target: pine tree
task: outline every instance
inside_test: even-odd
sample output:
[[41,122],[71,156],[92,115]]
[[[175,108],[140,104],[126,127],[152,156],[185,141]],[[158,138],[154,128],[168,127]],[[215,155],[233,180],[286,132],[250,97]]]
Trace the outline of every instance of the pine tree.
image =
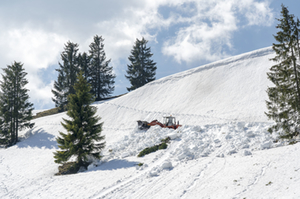
[[91,74],[90,67],[90,58],[85,51],[83,54],[79,53],[78,58],[78,64],[80,69],[83,73],[83,75],[88,81],[89,82]]
[[78,52],[78,44],[68,41],[65,45],[64,50],[61,54],[62,63],[63,64],[59,63],[60,68],[55,70],[58,71],[58,77],[57,81],[54,82],[54,88],[52,91],[53,95],[54,93],[54,98],[52,98],[57,108],[58,106],[60,111],[64,111],[66,106],[68,102],[67,97],[70,94],[74,94],[75,92],[73,87],[76,81],[76,78],[79,71],[77,52]]
[[12,71],[7,69],[3,69],[6,75],[2,74],[1,88],[0,103],[0,144],[1,144],[8,146],[12,146],[15,140],[15,135],[12,128],[13,127],[12,122],[13,111],[12,107],[13,103],[13,93],[11,89],[13,86],[13,76]]
[[82,71],[78,76],[78,82],[74,84],[75,93],[68,96],[69,103],[68,104],[68,110],[67,115],[72,119],[63,119],[64,123],[61,125],[66,129],[67,133],[60,132],[60,137],[56,138],[58,146],[61,150],[54,152],[55,162],[61,164],[65,163],[72,157],[76,157],[77,163],[78,168],[82,166],[87,167],[89,163],[88,159],[90,155],[91,156],[100,160],[101,156],[100,154],[105,145],[105,142],[99,143],[100,141],[104,140],[104,136],[101,136],[102,127],[103,123],[99,123],[100,117],[96,117],[97,108],[90,105],[94,102],[94,98],[90,92],[91,88],[84,77]]
[[0,103],[0,129],[0,142],[8,146],[15,145],[18,141],[18,131],[27,128],[31,128],[35,125],[31,122],[32,116],[33,104],[29,102],[29,98],[28,91],[25,87],[28,82],[25,78],[27,74],[24,70],[23,65],[19,62],[15,62],[11,65],[9,65],[3,69],[4,74],[2,74],[1,88]]
[[299,54],[298,32],[299,30],[294,20],[294,16],[289,14],[288,10],[283,4],[281,14],[282,18],[278,19],[279,23],[276,28],[280,29],[274,37],[278,44],[273,44],[273,49],[277,55],[270,60],[278,63],[269,68],[271,72],[267,73],[269,81],[273,82],[274,86],[268,88],[267,92],[269,97],[269,101],[266,101],[268,110],[266,114],[270,120],[271,118],[277,123],[268,130],[272,133],[274,131],[282,131],[281,136],[283,138],[291,138],[298,135],[300,130],[300,120],[299,116],[300,112],[300,100],[299,77],[300,68],[297,65],[297,59],[296,55]]
[[294,25],[293,27],[294,32],[293,37],[294,35],[294,39],[296,42],[296,48],[295,50],[296,54],[295,56],[299,55],[298,56],[298,60],[300,60],[300,21],[298,17],[297,20]]
[[106,55],[104,49],[104,45],[103,43],[104,39],[100,36],[96,35],[95,37],[94,35],[94,41],[89,45],[90,49],[89,51],[91,60],[90,63],[90,83],[92,87],[92,91],[91,89],[92,94],[96,97],[96,101],[98,101],[104,98],[109,96],[114,90],[114,85],[115,81],[114,80],[116,76],[113,73],[113,67],[109,66],[109,64],[111,60],[110,59],[106,61]]
[[136,89],[154,80],[155,80],[155,76],[157,67],[155,66],[156,64],[151,58],[152,56],[150,47],[146,48],[148,47],[146,45],[148,41],[143,38],[142,37],[142,41],[137,39],[133,48],[131,51],[131,55],[128,58],[131,63],[132,64],[128,65],[127,64],[128,70],[126,71],[128,75],[125,75],[126,78],[130,80],[131,86],[130,88],[127,88],[128,92]]

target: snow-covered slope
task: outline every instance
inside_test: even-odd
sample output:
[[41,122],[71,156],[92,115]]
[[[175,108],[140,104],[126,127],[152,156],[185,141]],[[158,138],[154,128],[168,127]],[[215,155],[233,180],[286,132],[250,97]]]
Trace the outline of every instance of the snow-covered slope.
[[[58,165],[54,163],[53,152],[58,149],[55,139],[59,131],[64,131],[60,123],[66,115],[64,113],[37,119],[34,129],[22,131],[22,141],[15,146],[5,149],[0,149],[0,198],[248,198],[300,198],[299,154],[300,145],[285,146],[280,142],[275,143],[276,135],[272,136],[266,130],[271,123],[264,114],[265,109],[266,90],[269,83],[266,74],[272,64],[268,59],[274,56],[271,47],[233,57],[163,78],[150,83],[120,98],[94,104],[98,109],[98,113],[104,123],[103,133],[106,137],[107,146],[103,153],[103,161],[92,163],[87,171],[67,176],[53,176],[57,171]],[[165,129],[158,127],[152,127],[146,132],[137,130],[137,120],[149,120],[157,119],[161,120],[162,116],[172,114],[184,125],[177,130]],[[161,150],[138,159],[137,154],[146,147],[155,145],[168,136],[172,138],[166,150]],[[141,167],[136,165],[143,162]]]
[[[244,54],[206,65],[173,75],[157,80],[120,98],[106,102],[99,106],[99,113],[104,119],[106,128],[128,129],[135,125],[136,120],[146,120],[161,119],[162,115],[173,114],[182,124],[195,125],[220,123],[237,120],[237,121],[266,122],[268,118],[263,114],[266,108],[265,101],[267,98],[266,90],[269,83],[266,73],[272,64],[268,59],[274,56],[271,47]],[[126,115],[122,114],[126,111]],[[116,114],[109,114],[112,112]]]

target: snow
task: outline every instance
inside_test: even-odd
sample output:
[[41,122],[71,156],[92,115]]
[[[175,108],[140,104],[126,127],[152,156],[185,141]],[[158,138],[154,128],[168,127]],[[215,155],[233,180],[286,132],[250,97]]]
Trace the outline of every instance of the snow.
[[[98,109],[97,113],[104,123],[102,132],[106,137],[106,147],[101,161],[94,161],[87,170],[74,175],[54,176],[58,169],[58,165],[54,163],[53,154],[58,148],[55,139],[60,132],[65,132],[61,125],[62,118],[68,117],[63,113],[36,119],[34,129],[20,132],[21,140],[18,144],[7,149],[0,149],[0,198],[214,198],[300,198],[299,156],[300,144],[290,145],[277,140],[277,135],[268,133],[267,129],[273,123],[265,117],[267,95],[266,90],[270,83],[267,79],[266,73],[273,63],[268,60],[274,56],[271,48],[265,48],[202,66],[157,80],[119,98],[95,103]],[[138,130],[136,120],[151,121],[155,119],[161,120],[166,115],[175,116],[183,126],[175,130],[162,128],[155,126],[146,131]],[[138,153],[145,148],[158,144],[167,137],[171,137],[167,149],[154,152],[143,157],[137,157]]]

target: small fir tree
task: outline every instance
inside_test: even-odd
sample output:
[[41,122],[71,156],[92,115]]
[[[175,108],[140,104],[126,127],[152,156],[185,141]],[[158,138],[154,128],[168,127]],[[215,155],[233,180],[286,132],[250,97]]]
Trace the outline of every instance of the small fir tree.
[[288,10],[283,4],[281,14],[282,18],[278,19],[279,23],[276,27],[280,30],[274,37],[279,44],[273,44],[273,49],[277,55],[270,60],[278,62],[270,68],[270,72],[267,73],[269,79],[274,85],[273,87],[269,87],[267,91],[269,99],[270,100],[266,101],[268,110],[266,114],[268,118],[273,120],[277,123],[268,130],[272,133],[274,131],[282,131],[281,136],[283,138],[291,138],[299,134],[299,130],[300,120],[299,116],[300,112],[300,100],[299,77],[299,67],[297,64],[297,53],[299,56],[299,37],[298,33],[299,29],[299,25],[294,20],[294,16],[289,14]]
[[75,93],[68,96],[69,103],[68,104],[68,110],[67,114],[71,119],[63,119],[64,123],[61,125],[66,129],[67,133],[60,132],[60,137],[57,138],[58,147],[62,150],[55,151],[54,154],[55,162],[59,164],[63,164],[67,162],[70,158],[75,157],[78,168],[82,166],[86,168],[90,163],[88,159],[90,155],[94,158],[99,159],[101,158],[100,152],[105,146],[105,142],[100,142],[104,140],[104,136],[101,136],[102,127],[103,123],[99,123],[100,117],[97,117],[96,114],[97,108],[90,105],[94,102],[94,96],[90,93],[91,87],[83,76],[81,71],[78,77],[78,82],[74,84]]
[[32,118],[33,104],[29,102],[29,97],[28,92],[29,90],[25,88],[28,82],[26,78],[27,73],[24,71],[23,64],[19,62],[15,62],[11,65],[9,65],[3,69],[4,74],[2,74],[0,102],[0,143],[9,146],[16,144],[18,141],[18,134],[19,130],[26,128],[31,128],[35,125],[31,121]]
[[142,37],[142,41],[137,39],[133,48],[131,51],[131,55],[128,58],[131,64],[126,66],[128,67],[127,74],[129,74],[124,76],[131,82],[131,87],[127,88],[128,92],[136,89],[154,80],[155,80],[156,68],[157,70],[156,64],[151,58],[153,55],[149,46],[148,48],[146,45],[148,41],[143,38]]
[[89,49],[90,57],[90,83],[92,88],[91,90],[92,94],[96,97],[96,101],[98,101],[104,98],[109,96],[114,90],[114,85],[115,81],[114,80],[116,76],[113,73],[113,67],[109,66],[109,64],[111,60],[106,60],[106,55],[104,49],[104,39],[100,36],[96,35],[95,37],[94,35],[94,40],[90,45],[90,51]]

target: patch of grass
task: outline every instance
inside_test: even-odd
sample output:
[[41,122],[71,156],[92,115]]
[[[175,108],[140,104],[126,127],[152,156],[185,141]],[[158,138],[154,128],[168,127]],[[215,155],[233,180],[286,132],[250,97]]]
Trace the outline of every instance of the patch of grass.
[[292,145],[293,145],[297,143],[297,141],[296,140],[292,140],[287,144]]
[[170,137],[166,137],[166,138],[161,140],[162,143],[169,143],[171,139]]
[[[42,117],[52,115],[66,111],[67,111],[67,106],[65,106],[61,111],[58,107],[47,110],[40,112],[38,112],[35,116],[34,115],[32,119],[36,119]],[[123,94],[120,95],[116,96],[115,96],[104,98],[98,101],[100,101],[107,100],[116,98],[126,95],[127,93]]]
[[155,145],[151,147],[148,147],[141,151],[138,155],[138,157],[142,157],[150,153],[157,151],[157,150],[166,149],[168,145],[167,144],[166,142],[169,142],[170,138],[168,137],[165,139],[161,140],[162,142],[161,144]]
[[159,147],[159,145],[155,145],[155,146],[145,148],[145,149],[141,151],[138,155],[138,157],[142,157],[150,153],[157,151]]
[[138,166],[141,166],[139,167],[143,166],[144,163],[139,163]]
[[158,150],[165,149],[166,149],[168,145],[167,144],[163,142],[163,143],[160,144],[158,148]]
[[33,115],[33,119],[35,119],[46,116],[53,115],[59,113],[60,113],[59,108],[54,108],[52,109],[47,110],[40,112],[38,112],[34,117]]
[[79,171],[79,167],[77,163],[78,162],[69,162],[65,163],[62,165],[58,167],[59,172],[54,175],[63,175],[74,174],[78,172]]
[[272,184],[271,180],[270,182],[266,184],[266,186],[270,186]]

